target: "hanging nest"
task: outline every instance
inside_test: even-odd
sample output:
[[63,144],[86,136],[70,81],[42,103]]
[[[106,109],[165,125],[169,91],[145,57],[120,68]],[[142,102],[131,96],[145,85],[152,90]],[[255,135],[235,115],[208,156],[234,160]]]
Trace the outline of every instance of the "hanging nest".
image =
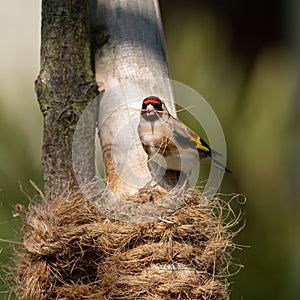
[[[200,206],[202,197],[200,190],[195,190],[176,206],[174,212],[163,215],[150,222],[127,222],[123,220],[117,220],[101,211],[80,192],[65,191],[60,197],[48,203],[43,199],[37,204],[32,204],[25,217],[23,248],[16,256],[15,265],[15,283],[18,299],[30,300],[55,299],[141,299],[145,300],[172,299],[229,299],[228,282],[229,270],[233,264],[231,254],[236,247],[232,240],[235,234],[232,230],[240,219],[233,214],[229,204],[216,198],[205,206]],[[135,205],[159,202],[162,197],[167,198],[168,194],[158,191],[152,191],[147,193],[131,196],[127,201]]]

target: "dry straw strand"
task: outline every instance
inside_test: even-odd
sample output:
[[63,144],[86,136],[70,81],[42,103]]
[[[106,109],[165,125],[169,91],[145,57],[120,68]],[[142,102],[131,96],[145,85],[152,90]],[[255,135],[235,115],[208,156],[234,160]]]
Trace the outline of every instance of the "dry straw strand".
[[[66,190],[60,197],[50,202],[46,202],[42,194],[40,203],[32,204],[24,219],[24,236],[23,247],[16,256],[15,271],[15,289],[19,300],[68,299],[142,299],[146,300],[169,299],[229,299],[228,278],[233,261],[231,257],[233,251],[236,247],[232,240],[236,233],[233,229],[241,218],[240,214],[235,215],[227,202],[216,198],[205,207],[201,207],[201,191],[196,189],[187,196],[185,200],[174,212],[150,222],[126,222],[113,219],[102,212],[79,191]],[[168,194],[160,191],[156,191],[143,196],[138,194],[127,199],[133,203],[157,202]]]

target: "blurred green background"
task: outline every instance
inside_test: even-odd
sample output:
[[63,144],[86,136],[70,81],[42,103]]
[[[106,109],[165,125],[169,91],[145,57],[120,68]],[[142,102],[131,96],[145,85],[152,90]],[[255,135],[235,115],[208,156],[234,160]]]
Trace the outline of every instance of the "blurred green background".
[[[250,246],[234,254],[245,267],[236,275],[231,277],[231,299],[256,300],[265,299],[299,299],[300,291],[300,213],[299,191],[300,161],[298,154],[300,143],[299,69],[300,65],[300,2],[296,0],[282,1],[193,0],[187,1],[161,0],[162,14],[172,78],[188,85],[204,96],[218,116],[226,136],[228,152],[228,164],[233,171],[233,175],[225,177],[222,187],[224,193],[240,192],[247,196],[247,203],[242,207],[247,225],[235,240],[238,244]],[[4,240],[18,240],[20,220],[11,216],[16,203],[27,205],[27,197],[21,192],[20,183],[30,196],[35,194],[28,180],[42,184],[41,156],[42,120],[34,92],[34,81],[39,71],[40,15],[40,0],[16,0],[0,2],[1,43],[0,52],[0,253],[1,272],[0,299],[9,299],[9,289],[2,284],[8,281],[2,266],[8,263],[15,245]]]

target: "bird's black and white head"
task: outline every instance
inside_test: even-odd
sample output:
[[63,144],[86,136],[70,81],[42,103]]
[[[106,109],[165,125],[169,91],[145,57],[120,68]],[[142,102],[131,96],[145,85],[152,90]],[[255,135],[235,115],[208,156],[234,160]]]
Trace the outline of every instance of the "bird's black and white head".
[[168,112],[164,103],[161,99],[155,96],[149,96],[143,100],[141,112],[141,117],[147,121],[151,121],[152,122],[168,116]]

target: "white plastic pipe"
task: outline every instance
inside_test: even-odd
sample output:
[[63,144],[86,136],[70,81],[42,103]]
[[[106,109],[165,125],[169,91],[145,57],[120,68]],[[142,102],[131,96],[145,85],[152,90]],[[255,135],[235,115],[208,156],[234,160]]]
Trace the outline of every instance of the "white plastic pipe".
[[147,157],[140,143],[137,131],[142,100],[150,95],[157,96],[166,101],[169,111],[175,116],[175,107],[172,94],[172,89],[169,79],[169,71],[161,19],[158,1],[154,0],[116,0],[112,1],[98,0],[98,18],[108,41],[95,53],[96,69],[96,80],[103,84],[104,91],[100,101],[98,120],[99,135],[104,158],[109,189],[117,196],[129,195],[136,192],[148,182],[151,178],[147,165]]

